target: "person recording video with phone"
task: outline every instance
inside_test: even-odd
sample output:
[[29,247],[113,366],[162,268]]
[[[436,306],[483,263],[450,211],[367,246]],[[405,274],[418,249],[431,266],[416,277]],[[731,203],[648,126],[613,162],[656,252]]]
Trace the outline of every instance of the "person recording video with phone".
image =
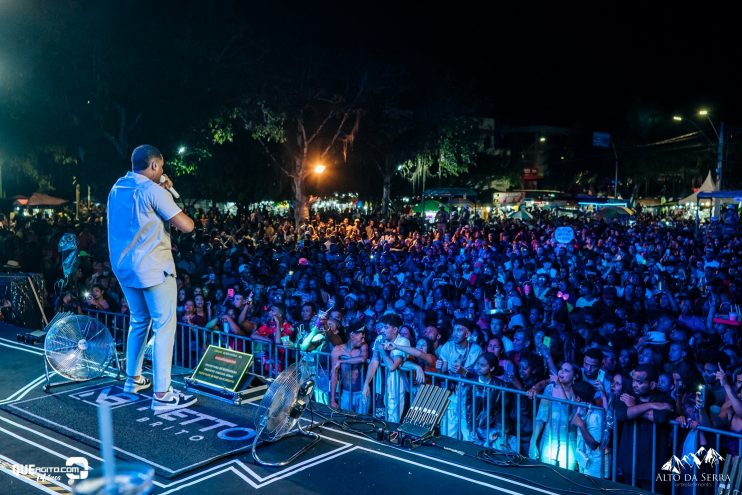
[[126,371],[128,376],[124,388],[126,392],[135,393],[149,388],[153,383],[141,374],[150,324],[154,335],[153,368],[154,391],[151,408],[157,414],[190,406],[196,402],[196,397],[174,390],[171,383],[171,370],[177,321],[177,291],[175,263],[172,255],[169,225],[185,233],[193,231],[195,222],[176,205],[171,181],[164,173],[164,157],[158,149],[150,145],[141,145],[134,149],[131,158],[132,169],[115,183],[108,196],[107,215],[109,253],[113,271],[130,306],[131,316],[127,347]]

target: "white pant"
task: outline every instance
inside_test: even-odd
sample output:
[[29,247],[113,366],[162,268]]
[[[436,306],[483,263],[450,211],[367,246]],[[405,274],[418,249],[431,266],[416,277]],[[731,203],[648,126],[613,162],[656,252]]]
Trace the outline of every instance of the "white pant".
[[387,411],[386,421],[397,423],[401,422],[402,413],[405,407],[406,401],[405,389],[401,370],[390,371],[386,367],[385,370],[387,374],[386,385],[386,392],[385,403]]
[[174,276],[168,276],[161,284],[144,289],[121,287],[129,306],[131,315],[129,333],[127,341],[127,356],[126,371],[128,376],[133,377],[141,374],[149,327],[152,322],[154,338],[153,353],[153,362],[154,392],[166,392],[170,386],[174,343],[177,324],[176,306],[177,302],[177,284]]
[[471,435],[466,420],[466,403],[467,397],[465,391],[461,390],[460,384],[456,391],[450,395],[449,404],[441,426],[441,433],[444,435],[465,440],[469,439]]

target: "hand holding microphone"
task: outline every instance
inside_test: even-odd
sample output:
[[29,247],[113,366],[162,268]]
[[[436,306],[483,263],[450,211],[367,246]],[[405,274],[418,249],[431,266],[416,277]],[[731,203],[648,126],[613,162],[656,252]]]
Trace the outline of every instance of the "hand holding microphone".
[[160,178],[160,183],[163,187],[167,189],[170,194],[176,199],[181,198],[177,191],[173,188],[173,184],[171,180],[164,173]]

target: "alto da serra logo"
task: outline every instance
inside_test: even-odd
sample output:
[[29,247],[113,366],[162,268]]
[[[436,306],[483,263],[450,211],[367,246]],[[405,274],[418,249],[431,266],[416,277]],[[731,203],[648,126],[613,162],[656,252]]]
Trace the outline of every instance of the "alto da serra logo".
[[707,449],[700,447],[695,453],[691,452],[680,458],[674,455],[661,468],[661,470],[677,474],[681,473],[685,469],[694,467],[698,468],[703,464],[707,464],[714,466],[724,461],[723,457],[713,448]]

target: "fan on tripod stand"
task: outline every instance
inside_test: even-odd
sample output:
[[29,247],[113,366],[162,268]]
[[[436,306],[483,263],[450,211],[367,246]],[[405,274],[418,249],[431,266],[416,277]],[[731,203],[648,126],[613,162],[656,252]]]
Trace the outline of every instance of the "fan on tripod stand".
[[43,391],[47,391],[53,386],[50,382],[50,367],[62,377],[75,382],[90,380],[102,376],[115,358],[118,371],[118,357],[115,351],[115,343],[107,327],[98,320],[87,316],[70,313],[58,313],[46,328],[46,337],[44,345],[45,357],[46,383]]
[[[259,464],[269,466],[285,466],[314,446],[320,439],[319,435],[313,432],[304,430],[299,422],[300,417],[309,403],[314,389],[316,371],[312,365],[303,360],[290,366],[285,370],[281,372],[271,385],[263,398],[257,412],[257,432],[252,445],[252,456]],[[257,451],[258,444],[276,442],[291,432],[295,428],[300,436],[312,438],[312,442],[302,448],[286,460],[275,462],[266,461],[260,458]]]
[[[312,329],[298,343],[301,354],[301,360],[280,373],[270,386],[259,406],[257,413],[256,435],[252,447],[252,456],[259,464],[269,466],[285,466],[310,449],[319,442],[320,438],[316,433],[303,429],[299,420],[310,401],[318,383],[327,382],[327,375],[318,363],[316,355],[311,350],[318,351],[322,346],[318,337],[324,334],[326,326],[326,315],[330,312],[330,308],[320,313],[312,322]],[[271,462],[261,459],[256,449],[260,443],[276,442],[291,432],[295,428],[298,435],[311,438],[311,442],[283,461]]]

